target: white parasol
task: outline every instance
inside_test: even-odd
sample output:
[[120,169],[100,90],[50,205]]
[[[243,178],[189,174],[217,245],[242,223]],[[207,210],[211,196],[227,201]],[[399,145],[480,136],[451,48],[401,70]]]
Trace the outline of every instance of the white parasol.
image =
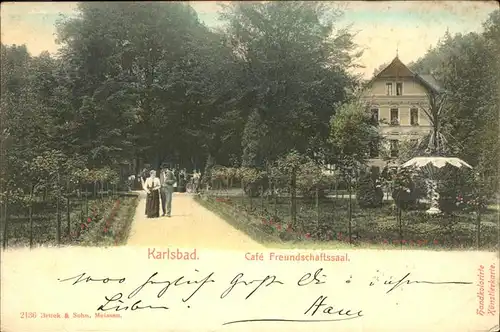
[[424,170],[430,178],[428,181],[428,192],[431,204],[431,206],[426,212],[430,214],[436,214],[441,213],[439,206],[439,195],[436,190],[437,188],[437,180],[434,175],[434,169],[440,169],[448,165],[458,168],[466,167],[472,169],[472,167],[464,161],[458,158],[454,157],[439,157],[417,157],[413,158],[402,165],[403,168],[409,167],[413,167]]
[[450,165],[459,168],[463,166],[467,167],[472,169],[472,167],[464,161],[458,158],[454,157],[415,157],[403,164],[402,167],[411,167],[411,166],[419,168],[423,168],[427,166],[433,166],[440,169],[449,164]]

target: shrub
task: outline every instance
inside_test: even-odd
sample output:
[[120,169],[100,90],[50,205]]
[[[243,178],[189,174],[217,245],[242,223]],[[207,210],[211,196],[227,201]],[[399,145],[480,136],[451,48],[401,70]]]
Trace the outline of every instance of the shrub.
[[258,197],[262,194],[268,190],[269,185],[269,181],[267,172],[254,168],[242,167],[237,170],[237,177],[240,178],[244,185],[244,191],[247,196]]
[[441,210],[445,213],[453,213],[461,210],[466,206],[459,204],[457,204],[460,196],[464,195],[469,196],[472,192],[474,180],[471,172],[464,172],[459,169],[448,169],[441,171],[436,174],[439,179],[437,190],[439,194],[439,205]]
[[370,173],[366,173],[361,176],[358,184],[356,192],[356,196],[359,206],[363,208],[367,208],[378,207],[382,205],[383,197],[383,191],[379,181],[374,179]]

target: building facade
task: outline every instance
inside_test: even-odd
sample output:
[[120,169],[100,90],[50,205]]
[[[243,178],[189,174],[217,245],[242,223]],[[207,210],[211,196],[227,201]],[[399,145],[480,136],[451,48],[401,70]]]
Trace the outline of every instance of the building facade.
[[371,79],[363,93],[362,99],[377,123],[384,139],[380,146],[372,148],[370,159],[370,165],[380,167],[386,165],[388,159],[397,160],[399,156],[399,150],[404,140],[410,144],[415,143],[431,130],[431,124],[423,109],[428,109],[429,103],[428,93],[439,92],[440,88],[432,75],[420,75],[411,71],[397,56],[390,64]]

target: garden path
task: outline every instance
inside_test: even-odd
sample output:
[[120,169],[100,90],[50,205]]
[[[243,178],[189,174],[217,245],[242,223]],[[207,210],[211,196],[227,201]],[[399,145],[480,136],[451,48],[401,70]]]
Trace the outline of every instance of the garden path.
[[216,214],[208,210],[196,202],[191,194],[175,193],[172,200],[172,216],[148,219],[145,215],[145,194],[141,192],[139,201],[132,224],[127,246],[161,246],[211,249],[244,250],[264,249],[264,247],[240,231],[234,228]]

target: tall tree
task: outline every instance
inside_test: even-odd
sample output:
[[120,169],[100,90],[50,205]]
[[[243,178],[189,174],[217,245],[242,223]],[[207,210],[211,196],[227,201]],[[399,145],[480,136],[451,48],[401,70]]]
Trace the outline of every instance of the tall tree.
[[349,91],[353,91],[356,81],[348,72],[358,56],[349,31],[335,28],[335,24],[341,13],[330,4],[315,2],[296,2],[284,3],[278,2],[252,3],[233,3],[225,7],[221,14],[233,51],[242,61],[244,67],[242,73],[246,85],[237,99],[247,101],[242,111],[247,123],[243,132],[243,164],[264,167],[266,163],[294,149],[301,153],[313,154],[323,147],[325,140],[328,135],[328,120],[334,112],[332,105],[347,98]]

